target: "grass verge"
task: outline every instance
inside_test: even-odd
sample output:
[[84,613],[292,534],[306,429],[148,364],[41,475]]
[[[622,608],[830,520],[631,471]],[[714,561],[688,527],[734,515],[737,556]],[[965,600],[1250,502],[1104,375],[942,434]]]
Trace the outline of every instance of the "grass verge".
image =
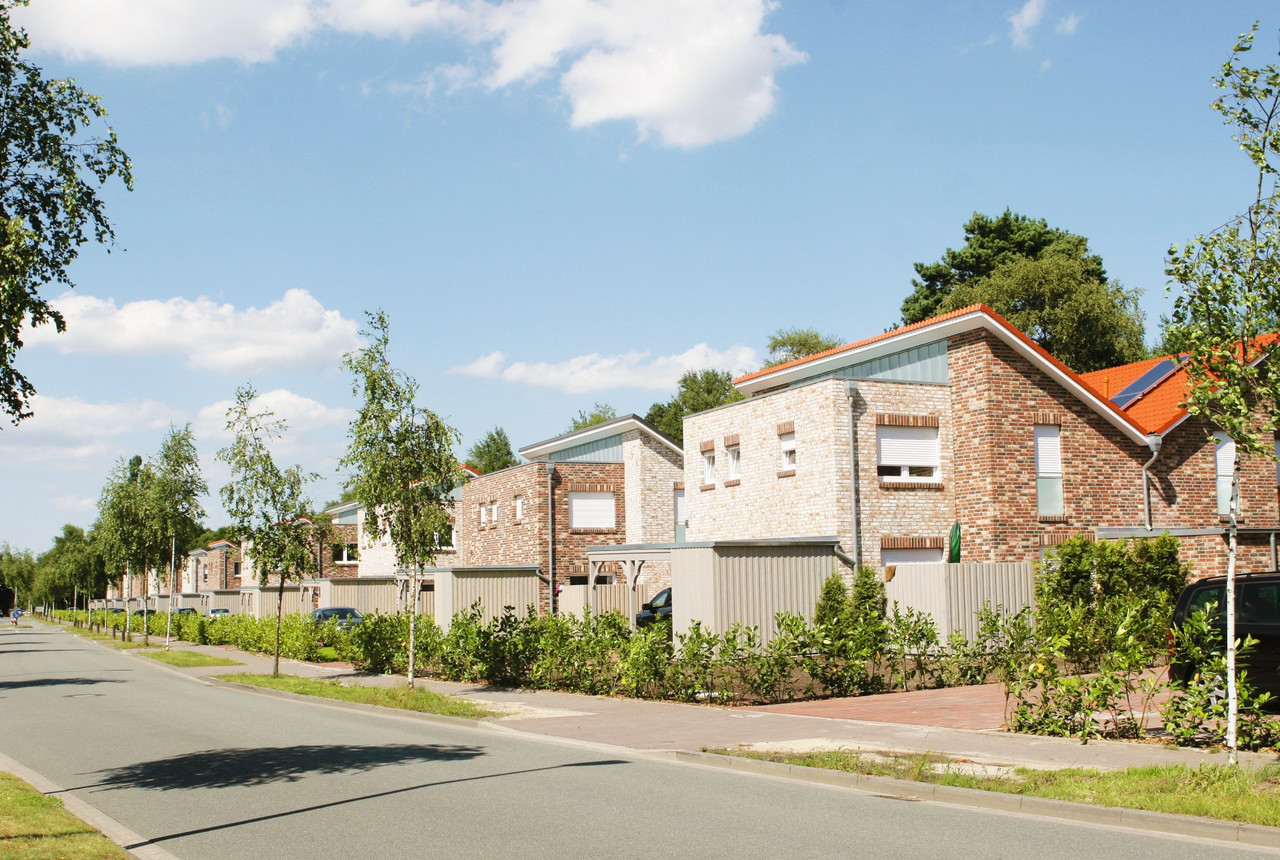
[[130,856],[97,831],[65,810],[61,801],[44,795],[10,774],[0,773],[0,857],[29,858],[36,860],[71,858],[75,860],[95,860],[99,858],[126,858]]
[[336,648],[329,646],[323,646],[318,649],[316,658],[314,662],[334,662],[340,660],[340,656]]
[[850,750],[806,753],[766,753],[738,750],[707,750],[715,753],[872,775],[1105,806],[1172,813],[1269,826],[1280,826],[1280,764],[1271,764],[1259,769],[1205,763],[1196,768],[1179,765],[1104,771],[1081,769],[1046,771],[1018,768],[1009,776],[976,775],[962,772],[939,756],[921,755],[900,758],[864,755]]
[[169,651],[144,651],[143,656],[180,668],[206,667],[217,666],[240,666],[244,663],[227,658],[214,656],[192,651],[180,650],[173,650]]
[[134,632],[135,641],[126,642],[110,633],[101,633],[82,628],[81,629],[65,628],[67,632],[94,641],[120,649],[129,649],[145,647],[140,633]]
[[495,716],[494,712],[468,700],[443,695],[421,687],[410,690],[405,687],[388,688],[365,686],[343,685],[336,681],[304,678],[286,675],[276,676],[252,674],[232,674],[219,676],[221,680],[278,690],[299,694],[468,719],[483,719]]

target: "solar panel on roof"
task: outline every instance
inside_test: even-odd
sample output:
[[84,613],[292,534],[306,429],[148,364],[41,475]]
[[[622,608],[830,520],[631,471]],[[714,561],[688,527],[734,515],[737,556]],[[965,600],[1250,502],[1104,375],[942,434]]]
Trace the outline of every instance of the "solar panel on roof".
[[1180,355],[1176,360],[1172,358],[1158,362],[1130,383],[1121,391],[1111,398],[1111,402],[1119,408],[1124,409],[1163,381],[1180,367],[1185,355]]

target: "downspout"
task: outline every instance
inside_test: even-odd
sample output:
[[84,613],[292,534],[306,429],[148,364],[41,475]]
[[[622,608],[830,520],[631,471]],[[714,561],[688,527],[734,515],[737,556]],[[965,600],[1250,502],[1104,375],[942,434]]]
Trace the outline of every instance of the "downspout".
[[846,388],[849,399],[850,478],[851,527],[853,545],[852,560],[840,552],[836,554],[856,571],[862,565],[862,555],[859,525],[859,507],[857,453],[857,432],[855,412],[855,402],[858,392],[857,382],[851,380],[846,383]]
[[1144,520],[1146,531],[1152,531],[1153,529],[1150,499],[1150,482],[1149,469],[1154,463],[1158,457],[1162,446],[1162,437],[1157,434],[1149,434],[1146,438],[1147,444],[1152,453],[1151,458],[1142,466],[1143,486]]
[[549,615],[555,615],[556,611],[555,566],[554,535],[554,495],[553,482],[556,474],[554,463],[548,461],[547,468],[547,493],[548,507],[547,512],[548,534],[548,574],[549,596]]

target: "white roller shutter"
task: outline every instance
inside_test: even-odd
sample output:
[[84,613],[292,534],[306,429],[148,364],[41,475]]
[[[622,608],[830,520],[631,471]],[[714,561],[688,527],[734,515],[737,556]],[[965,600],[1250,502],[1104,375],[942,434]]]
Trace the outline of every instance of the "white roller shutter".
[[615,498],[613,492],[570,492],[569,497],[569,528],[589,528],[612,529],[616,527],[615,508]]
[[1036,468],[1036,475],[1041,476],[1062,476],[1061,440],[1061,428],[1057,425],[1035,425],[1034,429]]
[[1235,442],[1225,432],[1215,432],[1215,463],[1217,498],[1217,511],[1220,516],[1228,516],[1230,512],[1231,488],[1236,448]]
[[938,448],[938,427],[907,427],[886,425],[877,427],[877,436],[879,447],[879,464],[883,466],[930,466],[937,467],[939,463]]
[[881,549],[881,566],[920,564],[935,564],[944,562],[944,548],[910,548],[908,549]]

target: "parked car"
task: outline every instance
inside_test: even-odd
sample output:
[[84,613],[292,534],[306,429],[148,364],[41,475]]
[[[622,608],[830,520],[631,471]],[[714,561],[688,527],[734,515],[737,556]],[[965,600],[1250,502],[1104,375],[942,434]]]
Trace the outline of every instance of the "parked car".
[[121,607],[110,607],[104,611],[110,614],[123,614],[127,611]]
[[[1239,574],[1236,579],[1236,638],[1243,642],[1247,636],[1258,641],[1250,653],[1241,658],[1240,666],[1248,671],[1248,682],[1258,690],[1280,693],[1280,571]],[[1194,612],[1215,606],[1211,624],[1218,633],[1220,645],[1225,646],[1226,608],[1225,577],[1211,577],[1187,584],[1174,607],[1172,624],[1175,630],[1180,628]],[[1171,654],[1170,679],[1185,683],[1200,669],[1176,653]]]
[[231,615],[231,612],[229,608],[221,607],[219,608],[210,608],[208,615],[209,618],[216,618],[227,617]]
[[670,621],[672,612],[671,595],[671,588],[666,588],[659,592],[649,601],[642,605],[642,609],[635,617],[636,627],[642,628],[655,623],[661,619]]
[[196,614],[196,610],[191,607],[180,607],[173,610],[173,614]]
[[141,617],[147,615],[153,615],[157,614],[157,611],[153,609],[146,609],[140,608],[131,613],[136,617]]
[[346,630],[364,621],[362,614],[353,607],[327,607],[314,610],[310,613],[311,619],[318,624],[330,620],[335,621],[339,629]]

